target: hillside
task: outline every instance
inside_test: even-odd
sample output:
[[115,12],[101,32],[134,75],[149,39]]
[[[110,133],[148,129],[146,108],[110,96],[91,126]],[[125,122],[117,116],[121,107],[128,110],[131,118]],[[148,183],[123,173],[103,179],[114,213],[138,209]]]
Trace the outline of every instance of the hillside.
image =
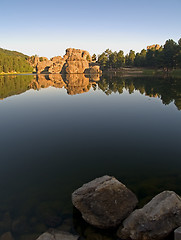
[[28,58],[28,56],[16,51],[12,51],[0,48],[0,73],[9,73],[28,72],[32,72],[33,68],[30,65],[27,60]]

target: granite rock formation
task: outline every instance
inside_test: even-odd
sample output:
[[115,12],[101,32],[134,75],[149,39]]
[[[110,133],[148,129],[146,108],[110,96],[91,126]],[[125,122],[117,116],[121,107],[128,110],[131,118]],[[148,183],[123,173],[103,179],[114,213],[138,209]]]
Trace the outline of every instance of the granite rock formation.
[[78,73],[84,73],[85,71],[90,69],[90,73],[97,74],[97,73],[101,73],[101,71],[98,65],[96,66],[92,66],[91,63],[92,59],[90,54],[87,51],[78,49],[70,48],[66,49],[66,53],[63,57],[59,56],[54,57],[49,60],[47,58],[43,57],[37,58],[39,57],[30,57],[29,59],[29,63],[34,67],[36,67],[36,72],[39,73],[63,73],[67,74]]
[[147,46],[147,50],[152,49],[159,50],[161,46],[157,44],[155,44],[153,45]]
[[162,239],[169,235],[173,230],[181,225],[181,199],[175,192],[171,191],[164,191],[156,196],[148,203],[141,209],[136,210],[130,214],[130,216],[123,222],[123,226],[120,227],[118,231],[118,236],[122,239],[144,240],[157,240]]
[[118,226],[133,210],[136,206],[138,201],[134,193],[133,193],[123,184],[113,177],[107,176],[103,176],[83,185],[82,187],[73,192],[72,197],[72,202],[75,207],[80,211],[84,220],[90,224],[99,228],[105,229]]

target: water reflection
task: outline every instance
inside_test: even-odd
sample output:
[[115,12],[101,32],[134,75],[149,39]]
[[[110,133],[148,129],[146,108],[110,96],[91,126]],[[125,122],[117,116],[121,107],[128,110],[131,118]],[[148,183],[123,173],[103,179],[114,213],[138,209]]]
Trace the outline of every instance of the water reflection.
[[132,77],[124,79],[125,78],[114,76],[103,77],[102,79],[98,84],[99,88],[103,91],[108,95],[118,92],[120,94],[122,94],[124,89],[126,89],[130,94],[134,93],[135,90],[139,91],[140,93],[150,97],[157,97],[161,99],[163,104],[167,105],[173,102],[176,106],[178,110],[181,110],[181,79],[175,78],[149,77]]
[[[10,101],[0,101],[1,122],[0,129],[1,134],[0,143],[1,148],[0,169],[0,188],[1,192],[0,205],[0,235],[10,231],[16,240],[28,239],[35,240],[37,236],[51,227],[57,227],[64,231],[77,232],[85,239],[115,239],[113,233],[103,233],[85,224],[75,213],[72,219],[71,193],[82,184],[105,174],[113,175],[135,192],[139,199],[140,206],[149,201],[153,196],[166,189],[175,191],[181,195],[180,156],[181,152],[180,145],[181,136],[180,123],[180,112],[176,111],[171,107],[166,109],[162,104],[154,105],[155,101],[145,101],[146,97],[140,95],[159,98],[165,104],[174,103],[180,111],[181,87],[180,79],[145,77],[130,77],[102,76],[75,74],[65,76],[53,74],[49,75],[30,75],[0,76],[0,97],[5,98],[34,89],[33,93],[41,89],[50,87],[63,89],[63,91],[52,91],[49,96],[46,91],[41,91],[41,94],[33,94],[15,97]],[[66,94],[82,94],[77,97],[70,97]],[[136,90],[139,94],[133,94]]]
[[100,77],[100,75],[94,75],[74,74],[66,75],[54,74],[49,75],[25,75],[3,76],[0,77],[0,100],[14,95],[20,94],[30,89],[38,90],[42,88],[54,87],[57,88],[64,88],[67,90],[67,94],[72,95],[80,94],[88,92],[92,87],[95,91],[98,85],[99,90],[101,90],[107,95],[114,93],[122,94],[125,89],[131,94],[136,90],[145,95],[145,96],[154,97],[160,98],[163,104],[167,105],[173,102],[176,106],[178,110],[181,110],[181,83],[180,79],[156,77],[127,77],[127,78],[116,76],[106,76]]

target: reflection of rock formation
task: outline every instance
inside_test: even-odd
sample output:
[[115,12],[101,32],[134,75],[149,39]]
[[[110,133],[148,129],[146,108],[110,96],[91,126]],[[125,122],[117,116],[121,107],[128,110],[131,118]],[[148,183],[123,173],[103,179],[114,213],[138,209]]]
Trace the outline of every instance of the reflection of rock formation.
[[37,73],[68,73],[66,74],[75,73],[83,73],[86,71],[84,70],[89,70],[91,74],[96,74],[101,73],[100,67],[97,65],[96,67],[94,63],[91,63],[92,58],[88,52],[84,50],[70,48],[66,50],[66,54],[62,57],[60,56],[54,57],[49,60],[47,58],[43,57],[38,58],[36,57],[30,57],[29,60],[30,64],[34,67],[36,66]]
[[67,89],[67,93],[70,95],[80,94],[86,92],[88,92],[89,91],[91,87],[91,82],[90,84],[89,78],[85,77],[85,75],[81,74],[73,74],[69,75],[66,75],[66,86],[65,88]]
[[[83,74],[68,74],[61,76],[63,75],[57,74],[50,74],[48,75],[36,75],[36,76],[29,86],[29,87],[34,89],[47,88],[51,86],[57,88],[62,88],[64,87],[69,95],[81,94],[82,93],[87,92],[90,90],[91,86],[96,84],[95,79],[93,82],[91,77],[90,79]],[[96,76],[96,80],[99,81],[98,76]]]
[[51,86],[53,87],[60,88],[64,87],[65,86],[65,82],[63,80],[61,75],[59,74],[55,74],[53,75],[37,75],[35,79],[34,79],[30,85],[30,87],[34,89],[47,88]]

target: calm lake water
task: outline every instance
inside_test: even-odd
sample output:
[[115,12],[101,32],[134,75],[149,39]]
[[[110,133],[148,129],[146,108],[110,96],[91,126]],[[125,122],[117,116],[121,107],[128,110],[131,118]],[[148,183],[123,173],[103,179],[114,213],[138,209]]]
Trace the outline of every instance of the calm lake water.
[[60,75],[17,75],[15,76],[0,76],[0,182],[0,234],[11,231],[15,239],[25,240],[34,240],[43,232],[50,227],[54,227],[74,233],[78,232],[85,239],[103,239],[107,240],[116,239],[113,232],[98,231],[84,223],[72,206],[71,201],[71,193],[83,184],[95,178],[106,174],[114,176],[136,193],[140,201],[139,206],[143,205],[158,193],[164,190],[172,190],[181,195],[181,146],[181,79],[150,77],[123,77],[111,76],[105,77],[77,75],[71,75],[64,77]]

